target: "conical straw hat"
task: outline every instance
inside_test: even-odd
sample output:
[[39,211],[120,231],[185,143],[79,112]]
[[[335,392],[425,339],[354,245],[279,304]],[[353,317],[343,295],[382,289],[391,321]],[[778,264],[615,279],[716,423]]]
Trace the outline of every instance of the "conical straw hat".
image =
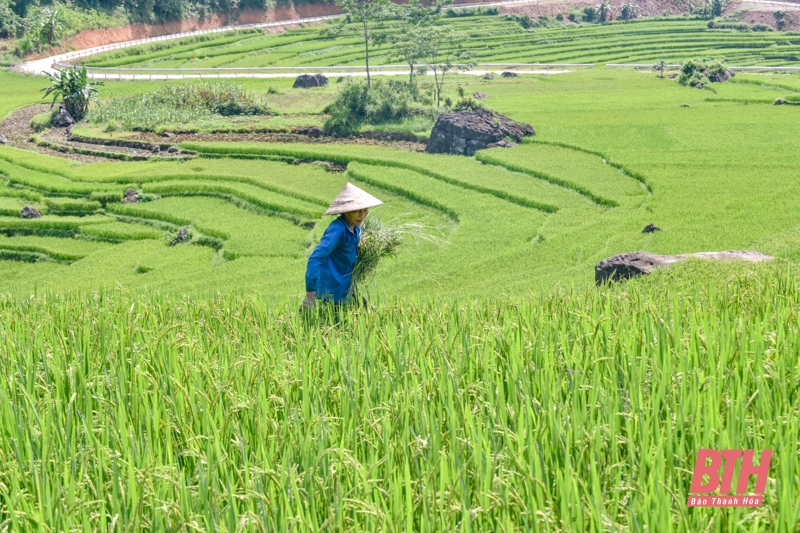
[[324,215],[334,215],[363,209],[377,206],[382,204],[383,202],[366,192],[348,182],[330,205]]

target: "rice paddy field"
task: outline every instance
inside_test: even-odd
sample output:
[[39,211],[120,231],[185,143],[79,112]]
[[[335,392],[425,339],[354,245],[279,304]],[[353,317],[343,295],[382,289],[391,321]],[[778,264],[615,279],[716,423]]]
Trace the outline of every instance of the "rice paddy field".
[[[735,65],[784,65],[800,61],[800,34],[791,32],[747,31],[707,28],[708,20],[685,17],[666,18],[662,20],[645,19],[601,24],[566,25],[553,22],[554,27],[524,28],[517,22],[500,16],[444,18],[443,23],[462,33],[477,63],[651,63],[655,61],[679,62],[691,57],[720,57]],[[356,32],[344,33],[335,39],[326,37],[324,31],[339,22],[330,22],[323,26],[288,30],[282,34],[266,34],[256,31],[232,32],[214,37],[203,36],[128,48],[86,58],[84,62],[87,66],[108,67],[193,68],[362,65],[364,61],[364,50]],[[392,46],[385,45],[370,52],[370,60],[373,65],[403,63],[392,55]],[[386,32],[389,36],[398,31],[390,26]]]
[[[453,75],[444,92],[487,93],[486,106],[535,127],[536,136],[513,148],[480,151],[474,157],[431,155],[388,144],[188,141],[179,147],[193,156],[185,160],[83,162],[0,145],[0,531],[138,531],[783,532],[800,532],[800,410],[800,219],[800,106],[771,104],[800,95],[800,75],[746,74],[701,91],[649,73],[598,68],[565,74],[484,80],[470,75]],[[307,258],[328,223],[324,208],[348,180],[386,202],[371,213],[386,222],[422,224],[426,238],[406,239],[397,257],[384,261],[368,291],[370,306],[343,311],[323,306],[309,317],[298,313]],[[774,450],[763,505],[755,508],[687,508],[686,501],[699,448]],[[594,264],[612,255],[637,249],[666,254],[751,248],[777,257],[762,265],[687,262],[637,280],[595,288]],[[239,80],[284,116],[319,116],[337,86],[292,91],[291,80]],[[0,117],[37,99],[43,80],[0,71]],[[152,90],[162,83],[110,82],[100,89],[104,98]],[[640,24],[583,27],[590,37],[606,31],[652,27]],[[180,228],[191,225],[191,243],[170,245]],[[38,220],[18,217],[26,204],[45,213]],[[147,201],[120,203],[129,186]],[[79,127],[75,130],[102,137],[102,128]],[[654,234],[640,233],[649,222],[663,228]],[[297,31],[306,42],[316,28]]]

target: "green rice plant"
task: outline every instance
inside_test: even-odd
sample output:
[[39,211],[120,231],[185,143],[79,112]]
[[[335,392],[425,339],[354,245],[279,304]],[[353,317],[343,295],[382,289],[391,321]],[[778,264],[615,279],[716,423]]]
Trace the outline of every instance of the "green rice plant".
[[373,215],[365,220],[361,227],[361,237],[358,244],[357,259],[351,278],[350,295],[358,301],[365,291],[365,286],[374,276],[378,266],[381,261],[397,255],[398,247],[402,245],[405,236],[411,228],[419,233],[419,226],[397,225],[391,222],[385,223]]
[[[261,297],[229,293],[200,298],[190,295],[170,297],[113,290],[0,298],[0,422],[7,445],[0,480],[17,497],[4,499],[3,519],[13,531],[35,530],[40,522],[60,531],[76,524],[98,531],[119,523],[138,524],[133,530],[176,530],[196,524],[216,524],[216,530],[328,531],[422,531],[627,531],[645,523],[651,531],[795,532],[800,476],[798,414],[798,279],[786,266],[709,269],[688,264],[648,279],[601,289],[557,289],[536,296],[455,301],[395,298],[340,314],[335,324],[307,327],[291,302],[268,305]],[[774,450],[763,508],[685,508],[698,448]],[[155,280],[160,271],[146,258],[130,258],[129,276]],[[177,258],[199,247],[151,245]]]
[[102,224],[94,224],[86,226],[80,226],[79,231],[80,235],[89,238],[100,240],[116,241],[133,240],[158,239],[163,238],[164,233],[152,228],[144,227],[140,225],[117,221],[113,221]]

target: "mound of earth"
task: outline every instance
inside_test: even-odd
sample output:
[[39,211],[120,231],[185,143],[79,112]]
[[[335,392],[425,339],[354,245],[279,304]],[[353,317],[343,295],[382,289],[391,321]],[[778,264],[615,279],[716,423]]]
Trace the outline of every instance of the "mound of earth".
[[321,74],[303,74],[298,76],[293,84],[293,88],[304,88],[317,87],[327,85],[329,80],[325,75]]
[[604,260],[597,264],[595,268],[595,278],[598,286],[607,281],[616,281],[651,273],[655,270],[687,259],[694,258],[723,261],[738,260],[752,262],[772,261],[773,257],[756,251],[739,251],[729,250],[720,252],[702,252],[686,254],[664,256],[642,251],[638,252],[623,253]]
[[529,124],[514,121],[507,117],[485,109],[448,113],[444,113],[438,118],[426,147],[426,153],[446,153],[472,156],[478,150],[487,148],[512,146],[513,144],[505,139],[509,138],[518,143],[526,136],[536,135],[533,127]]
[[42,212],[34,208],[28,207],[30,206],[25,206],[22,210],[20,216],[25,219],[38,218],[43,216]]

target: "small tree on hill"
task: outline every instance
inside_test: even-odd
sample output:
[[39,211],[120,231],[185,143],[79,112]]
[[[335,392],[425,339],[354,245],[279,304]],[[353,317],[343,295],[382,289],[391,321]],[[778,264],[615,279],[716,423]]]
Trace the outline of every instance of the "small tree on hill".
[[392,15],[392,4],[391,0],[334,0],[335,4],[339,6],[347,16],[347,21],[358,23],[361,27],[361,32],[365,47],[365,57],[367,80],[368,87],[372,86],[369,71],[369,54],[370,44],[381,38],[380,33],[375,33],[380,24]]
[[409,85],[413,85],[413,77],[415,69],[422,59],[426,47],[424,29],[434,25],[441,15],[443,6],[451,4],[453,0],[438,0],[430,6],[423,5],[419,0],[410,0],[406,5],[395,5],[393,17],[397,20],[396,32],[390,38],[393,47],[392,57],[403,60],[409,67]]
[[422,58],[425,66],[434,73],[434,89],[437,105],[441,105],[441,93],[446,74],[453,70],[468,70],[474,66],[471,52],[463,49],[464,36],[453,31],[450,27],[432,26],[423,30],[420,34],[425,44]]
[[611,6],[609,0],[604,0],[598,5],[597,12],[597,19],[601,22],[611,21],[612,15]]
[[662,78],[664,77],[664,72],[667,66],[667,64],[664,60],[660,60],[654,64],[652,68],[652,70],[659,73],[659,77]]

